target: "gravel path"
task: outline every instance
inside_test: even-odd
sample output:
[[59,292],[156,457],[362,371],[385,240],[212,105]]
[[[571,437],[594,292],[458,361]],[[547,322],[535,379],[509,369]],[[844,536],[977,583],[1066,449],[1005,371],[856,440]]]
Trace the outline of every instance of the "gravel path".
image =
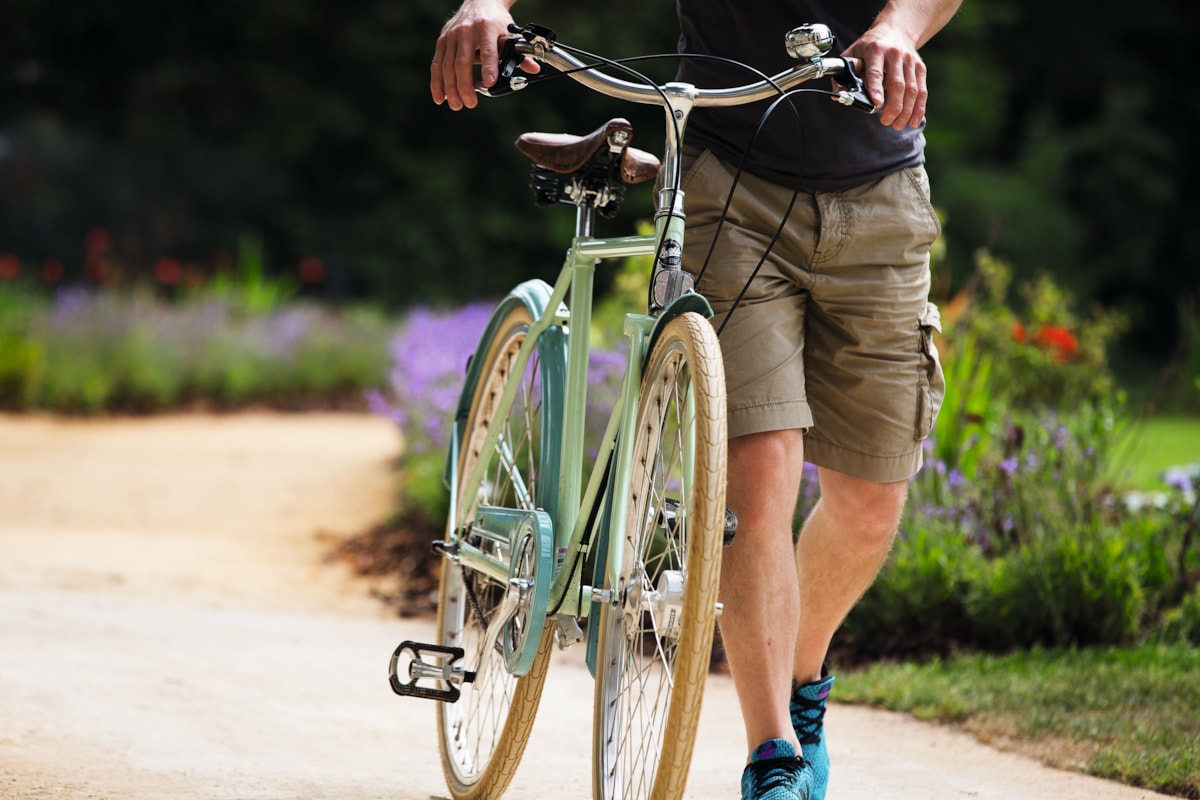
[[[400,445],[391,424],[363,415],[247,415],[83,422],[0,416],[0,797],[24,800],[267,800],[426,800],[447,795],[438,764],[432,706],[426,701],[394,697],[386,682],[386,660],[401,639],[431,640],[430,622],[395,619],[369,595],[367,584],[322,559],[330,543],[386,516],[394,490],[389,464]],[[957,732],[858,707],[834,706],[828,719],[835,770],[829,799],[1134,800],[1159,795],[1040,766],[1032,761],[990,749]],[[530,748],[505,800],[589,797],[590,681],[577,648],[556,654]],[[736,799],[743,744],[735,700],[729,679],[715,675],[709,683],[688,797],[701,800]]]

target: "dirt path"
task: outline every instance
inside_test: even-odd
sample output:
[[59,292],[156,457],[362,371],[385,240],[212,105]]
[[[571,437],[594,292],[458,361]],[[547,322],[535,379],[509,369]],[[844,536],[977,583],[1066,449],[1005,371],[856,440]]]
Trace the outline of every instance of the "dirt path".
[[[389,464],[400,444],[389,422],[356,415],[185,417],[135,421],[69,422],[0,416],[0,797],[24,800],[364,799],[421,800],[444,797],[430,704],[392,696],[385,678],[387,656],[401,639],[430,640],[429,622],[396,620],[369,595],[367,585],[321,559],[329,543],[381,519],[389,511],[393,487]],[[1157,795],[1054,770],[979,745],[966,736],[890,714],[837,705],[828,716],[835,771],[829,800],[919,798],[937,800],[1133,800]],[[505,799],[589,798],[590,681],[575,649],[556,655],[529,753]],[[709,683],[688,798],[734,800],[744,745],[730,681],[716,676]]]

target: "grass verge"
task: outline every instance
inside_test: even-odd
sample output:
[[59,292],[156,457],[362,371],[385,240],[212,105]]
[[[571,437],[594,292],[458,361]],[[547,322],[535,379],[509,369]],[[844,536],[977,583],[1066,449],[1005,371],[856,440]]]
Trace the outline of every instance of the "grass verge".
[[1149,645],[1126,649],[1033,651],[1002,656],[966,655],[923,663],[878,664],[838,674],[838,701],[864,703],[912,714],[921,719],[958,725],[986,743],[1028,755],[1056,767],[1070,769],[1194,800],[1200,798],[1200,650],[1186,645]]
[[1200,417],[1162,415],[1131,422],[1121,435],[1114,453],[1113,476],[1121,487],[1154,491],[1163,488],[1161,473],[1169,467],[1200,462]]

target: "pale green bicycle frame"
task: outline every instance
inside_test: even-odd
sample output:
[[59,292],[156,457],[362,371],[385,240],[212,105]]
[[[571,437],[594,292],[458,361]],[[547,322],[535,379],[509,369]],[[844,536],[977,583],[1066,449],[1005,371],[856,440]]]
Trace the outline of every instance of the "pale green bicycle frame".
[[[557,452],[542,451],[542,474],[559,474],[559,481],[551,483],[542,504],[553,522],[556,569],[571,559],[582,547],[589,511],[598,500],[605,469],[593,469],[587,487],[583,488],[584,428],[594,276],[597,263],[603,260],[655,255],[664,233],[680,241],[681,233],[682,221],[673,216],[674,224],[660,224],[657,234],[600,239],[580,234],[573,241],[558,280],[528,332],[515,361],[512,380],[507,383],[499,405],[501,416],[513,403],[524,370],[545,332],[558,325],[579,333],[568,337],[564,395],[561,413],[555,410],[544,418],[551,424],[549,441],[559,443]],[[628,451],[632,431],[621,422],[636,417],[641,370],[657,330],[671,318],[685,311],[698,311],[711,317],[711,308],[698,294],[681,297],[658,316],[627,314],[624,332],[629,341],[629,357],[620,391],[600,444],[596,464],[607,464],[613,451]],[[586,616],[579,570],[558,569],[549,592],[549,605],[565,616]],[[456,553],[463,564],[500,582],[508,582],[510,565],[464,542]],[[627,457],[617,459],[607,493],[620,498],[630,485],[630,467]],[[613,504],[607,528],[622,530],[626,511],[622,504]],[[611,537],[607,564],[621,564],[622,537]],[[478,487],[487,464],[479,459],[465,486]],[[482,448],[488,452],[499,444],[500,430],[490,430]],[[457,508],[457,481],[450,480],[451,508]],[[457,434],[450,447],[451,459],[457,459]],[[547,466],[547,456],[558,458],[557,466]],[[451,474],[457,474],[456,464],[452,464]],[[591,540],[603,542],[602,535]]]

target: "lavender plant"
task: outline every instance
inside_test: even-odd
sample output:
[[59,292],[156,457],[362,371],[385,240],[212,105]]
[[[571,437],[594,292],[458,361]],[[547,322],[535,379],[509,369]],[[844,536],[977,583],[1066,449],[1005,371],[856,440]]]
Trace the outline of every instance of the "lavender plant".
[[1040,645],[1067,646],[1128,643],[1159,635],[1174,640],[1192,636],[1200,571],[1200,518],[1196,510],[1195,481],[1189,467],[1164,474],[1165,490],[1131,505],[1122,501],[1106,478],[1120,407],[1099,405],[1069,412],[1012,412],[1006,422],[1004,439],[971,479],[932,456],[910,483],[910,498],[897,544],[879,579],[847,621],[842,644],[863,655],[948,651],[957,647],[1008,650]]
[[431,523],[446,516],[448,496],[441,482],[449,429],[461,389],[467,363],[487,323],[493,303],[479,302],[458,309],[442,310],[419,308],[412,310],[391,340],[389,348],[391,368],[385,389],[368,391],[369,409],[395,422],[400,429],[404,442],[401,460],[402,478],[402,513],[416,514]]
[[[392,340],[390,350],[392,367],[386,389],[367,393],[369,408],[395,422],[404,436],[402,468],[404,472],[403,510],[418,513],[432,521],[445,517],[448,497],[442,482],[450,424],[461,392],[467,361],[475,349],[495,304],[479,301],[457,309],[441,310],[414,308]],[[589,362],[586,438],[587,452],[594,457],[624,372],[625,358],[622,346],[593,348]]]
[[[5,336],[20,344],[0,355],[0,374],[17,374],[0,382],[0,407],[17,410],[36,408],[63,413],[152,412],[196,403],[232,408],[260,402],[280,407],[324,406],[350,402],[368,386],[381,384],[386,372],[386,340],[393,324],[378,313],[364,309],[335,310],[293,301],[253,314],[226,293],[199,293],[179,302],[168,302],[148,291],[120,291],[70,287],[59,291],[50,301],[33,305],[18,322],[7,321]],[[22,352],[20,365],[10,354]]]

